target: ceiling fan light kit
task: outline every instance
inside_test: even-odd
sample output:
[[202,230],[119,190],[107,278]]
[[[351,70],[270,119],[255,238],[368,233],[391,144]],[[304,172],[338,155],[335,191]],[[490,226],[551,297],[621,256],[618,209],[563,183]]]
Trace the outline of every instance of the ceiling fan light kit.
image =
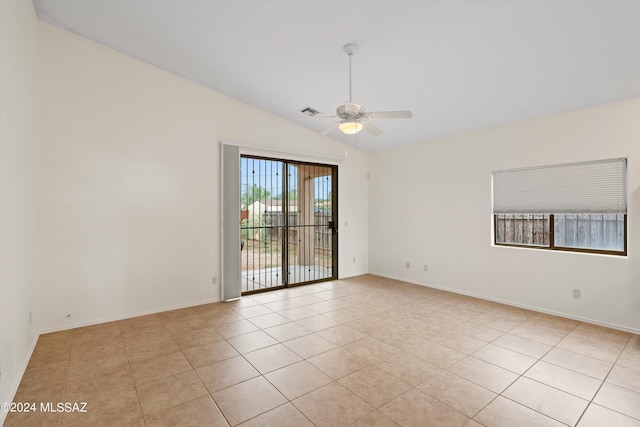
[[408,118],[412,117],[412,111],[396,111],[366,112],[364,106],[356,103],[352,102],[352,86],[351,57],[358,51],[358,46],[354,44],[345,44],[342,49],[347,53],[349,60],[349,101],[344,104],[337,107],[335,116],[323,117],[311,117],[314,118],[329,118],[333,117],[342,119],[320,133],[326,135],[337,128],[345,134],[350,135],[356,134],[364,129],[368,133],[373,136],[379,135],[383,132],[369,121],[374,119],[385,119]]
[[339,130],[348,135],[355,134],[362,130],[363,126],[361,123],[357,122],[353,121],[355,122],[343,122],[338,125]]

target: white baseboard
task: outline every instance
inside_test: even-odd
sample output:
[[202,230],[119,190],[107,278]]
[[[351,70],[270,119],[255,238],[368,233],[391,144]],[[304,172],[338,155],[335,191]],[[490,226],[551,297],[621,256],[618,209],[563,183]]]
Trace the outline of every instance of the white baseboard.
[[[11,389],[7,398],[7,402],[12,402],[18,389],[35,348],[40,335],[72,329],[81,327],[88,326],[120,320],[172,310],[196,306],[199,305],[220,302],[220,299],[210,299],[204,301],[165,307],[155,309],[109,317],[85,322],[81,322],[74,324],[42,329],[36,333],[24,361],[19,375]],[[4,424],[7,414],[6,412],[0,411],[0,427]]]
[[636,334],[640,334],[640,329],[633,328],[625,326],[583,317],[565,313],[519,303],[507,300],[500,299],[472,293],[452,288],[439,286],[409,279],[394,276],[376,272],[371,272],[370,274],[417,285],[445,291],[503,304],[547,314],[553,315],[570,319],[601,326]]
[[[640,329],[631,328],[624,326],[601,321],[594,319],[571,315],[571,314],[549,310],[542,308],[472,293],[448,287],[444,287],[385,274],[377,272],[371,272],[366,274],[374,275],[417,285],[445,291],[512,306],[571,319],[619,330],[636,334],[640,334]],[[77,323],[72,325],[68,325],[43,329],[36,334],[25,359],[19,376],[9,393],[9,401],[13,400],[23,377],[40,335],[48,333],[66,330],[120,320],[172,310],[196,306],[198,305],[221,302],[218,298],[203,301],[164,307],[155,309],[109,317],[91,321]],[[0,410],[0,426],[4,423],[7,414]]]
[[222,301],[219,299],[209,299],[207,300],[158,308],[132,313],[119,315],[83,322],[76,323],[71,325],[67,325],[43,329],[38,333],[43,334],[62,331],[82,327],[95,325],[115,321],[136,317],[153,314],[161,312],[185,308],[206,304],[218,302]]

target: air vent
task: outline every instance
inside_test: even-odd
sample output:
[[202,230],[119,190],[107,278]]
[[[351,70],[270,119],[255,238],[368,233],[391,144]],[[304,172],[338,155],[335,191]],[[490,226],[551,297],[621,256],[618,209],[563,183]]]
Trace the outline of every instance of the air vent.
[[311,117],[316,115],[320,112],[308,106],[300,110],[299,111]]

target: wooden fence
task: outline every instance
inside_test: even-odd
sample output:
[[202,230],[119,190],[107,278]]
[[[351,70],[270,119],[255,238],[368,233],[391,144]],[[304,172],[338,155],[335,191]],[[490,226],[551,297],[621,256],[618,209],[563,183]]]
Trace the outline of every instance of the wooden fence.
[[533,246],[549,246],[549,219],[548,215],[540,214],[498,214],[496,224],[496,243],[515,244]]
[[620,214],[566,214],[562,215],[555,215],[555,246],[572,247],[576,247],[612,250],[624,250],[624,215]]
[[[316,248],[323,249],[332,249],[332,233],[328,226],[329,222],[332,218],[331,213],[320,212],[316,212],[314,223],[314,244]],[[281,212],[266,212],[262,215],[264,226],[269,227],[269,234],[272,239],[282,240],[282,232],[284,225],[284,214]],[[298,212],[289,212],[289,242],[297,242],[298,228],[305,225],[299,223]]]
[[[608,250],[624,250],[624,214],[554,214],[554,245],[560,247],[575,247]],[[512,244],[534,246],[550,246],[549,238],[550,216],[545,214],[498,214],[496,224],[496,243]]]
[[333,235],[331,229],[328,228],[329,222],[332,218],[332,215],[328,213],[315,213],[315,247],[323,249],[332,249],[332,237]]

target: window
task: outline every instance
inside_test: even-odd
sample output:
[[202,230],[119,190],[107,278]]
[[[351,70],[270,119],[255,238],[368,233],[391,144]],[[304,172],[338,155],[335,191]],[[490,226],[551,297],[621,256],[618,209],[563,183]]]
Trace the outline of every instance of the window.
[[492,172],[493,188],[494,243],[498,245],[527,247],[544,249],[622,255],[627,254],[627,241],[626,158],[601,161],[497,171]]
[[[495,219],[495,241],[496,245],[518,246],[586,252],[625,254],[626,234],[626,215],[620,214],[496,214]],[[554,225],[551,229],[550,224]]]

